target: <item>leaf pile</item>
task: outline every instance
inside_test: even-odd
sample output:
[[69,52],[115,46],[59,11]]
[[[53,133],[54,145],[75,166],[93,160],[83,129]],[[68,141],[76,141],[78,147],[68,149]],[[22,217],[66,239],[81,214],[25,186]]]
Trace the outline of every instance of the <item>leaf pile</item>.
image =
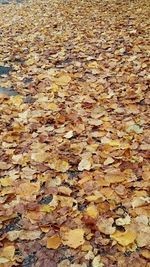
[[150,173],[149,156],[150,142],[149,119],[149,92],[148,87],[150,78],[149,71],[149,24],[150,0],[132,1],[96,1],[76,0],[64,1],[33,0],[17,4],[13,2],[7,5],[0,5],[0,33],[1,37],[0,56],[0,66],[5,66],[11,68],[9,74],[2,74],[0,78],[0,87],[5,88],[13,88],[18,95],[10,96],[4,93],[0,93],[0,142],[1,146],[0,155],[0,266],[5,267],[17,266],[54,267],[107,267],[116,266],[121,267],[134,266],[150,267],[150,206],[149,187]]

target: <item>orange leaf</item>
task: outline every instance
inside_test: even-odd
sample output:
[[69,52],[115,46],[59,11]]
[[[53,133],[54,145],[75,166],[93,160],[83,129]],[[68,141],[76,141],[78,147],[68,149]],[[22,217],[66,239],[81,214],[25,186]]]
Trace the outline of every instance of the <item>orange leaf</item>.
[[48,249],[57,249],[61,244],[61,240],[59,236],[58,235],[54,235],[54,236],[48,238],[47,241],[47,245],[46,245]]

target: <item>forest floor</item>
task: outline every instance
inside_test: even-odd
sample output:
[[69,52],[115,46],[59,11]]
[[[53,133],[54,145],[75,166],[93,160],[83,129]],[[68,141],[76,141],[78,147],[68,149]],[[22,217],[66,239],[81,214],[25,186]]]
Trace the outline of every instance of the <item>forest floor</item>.
[[7,267],[15,266],[34,267],[150,267],[150,199],[149,194],[150,168],[149,161],[150,139],[149,117],[150,92],[148,88],[150,77],[149,71],[150,39],[150,0],[133,1],[115,0],[110,1],[104,0],[56,0],[52,1],[44,0],[35,0],[31,1],[13,2],[0,5],[0,146],[0,267]]

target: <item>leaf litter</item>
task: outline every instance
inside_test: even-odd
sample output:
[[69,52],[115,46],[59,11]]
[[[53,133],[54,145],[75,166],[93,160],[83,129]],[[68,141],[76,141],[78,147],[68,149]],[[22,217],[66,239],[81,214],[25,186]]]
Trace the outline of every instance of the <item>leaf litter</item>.
[[[0,115],[0,140],[1,144],[0,157],[0,266],[5,267],[17,266],[54,267],[105,267],[116,266],[120,267],[135,266],[149,267],[150,251],[150,214],[149,181],[150,177],[149,158],[150,141],[149,134],[149,55],[149,22],[150,2],[145,0],[139,1],[77,1],[53,1],[31,0],[18,4],[11,2],[6,5],[0,5],[0,33],[1,37],[0,58]],[[14,95],[6,89],[13,88]]]

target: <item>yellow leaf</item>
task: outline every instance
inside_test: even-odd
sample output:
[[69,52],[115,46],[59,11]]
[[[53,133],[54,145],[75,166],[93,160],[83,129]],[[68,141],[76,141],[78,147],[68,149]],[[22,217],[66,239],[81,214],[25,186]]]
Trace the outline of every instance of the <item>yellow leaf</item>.
[[93,259],[92,263],[92,267],[102,267],[105,265],[101,262],[101,258],[100,255],[98,255]]
[[2,251],[0,253],[0,258],[3,257],[1,258],[6,258],[9,262],[9,260],[13,260],[15,252],[15,247],[13,245],[9,245],[9,246],[4,247]]
[[130,231],[122,232],[116,231],[115,233],[111,235],[112,238],[116,240],[119,244],[123,246],[127,246],[132,243],[133,243],[136,238],[136,232],[134,231]]
[[47,104],[47,109],[54,111],[57,111],[58,109],[58,105],[54,103],[51,103]]
[[28,58],[30,59],[26,60],[26,65],[29,66],[33,65],[35,63],[35,59],[33,58]]
[[98,63],[95,61],[92,62],[88,64],[88,68],[93,69],[98,68]]
[[61,244],[61,240],[59,236],[57,235],[53,235],[55,236],[49,237],[48,236],[47,243],[46,247],[49,249],[57,249]]
[[87,207],[86,211],[87,215],[93,218],[96,218],[98,216],[98,212],[96,206],[95,205],[91,205]]
[[47,160],[48,156],[46,152],[44,151],[41,151],[37,152],[33,152],[31,155],[31,159],[39,163],[41,163]]
[[[9,260],[4,257],[0,257],[0,264],[3,264],[9,262]],[[2,267],[2,266],[1,265],[1,267]]]
[[40,208],[41,213],[42,212],[49,213],[54,210],[54,207],[47,205],[42,205]]
[[121,145],[121,143],[120,142],[116,140],[113,140],[108,143],[110,146],[120,147]]
[[65,196],[58,196],[58,199],[60,202],[61,207],[72,207],[74,202],[76,201],[71,197]]
[[150,251],[145,249],[145,250],[142,251],[141,254],[144,258],[149,259],[150,259]]
[[64,233],[62,244],[63,242],[63,244],[75,249],[83,244],[84,244],[85,240],[84,239],[84,230],[82,229],[76,229],[72,230],[67,231],[69,232]]
[[39,192],[40,188],[40,184],[39,182],[35,183],[30,183],[30,181],[26,181],[28,182],[25,182],[21,184],[20,184],[18,188],[16,188],[16,191],[19,196],[24,199],[29,200],[34,198],[34,194],[35,195]]
[[12,185],[13,180],[9,177],[4,177],[6,178],[0,179],[0,184],[4,187]]
[[81,171],[86,170],[90,170],[92,165],[92,159],[89,157],[86,158],[85,156],[84,159],[83,157],[78,166],[78,170]]
[[51,89],[54,93],[59,91],[59,86],[58,85],[54,83],[53,85],[52,83]]
[[67,74],[62,74],[60,77],[56,78],[54,79],[56,80],[54,80],[57,85],[66,86],[71,80],[70,76]]
[[90,202],[95,201],[96,201],[101,198],[102,200],[104,197],[100,192],[96,191],[95,193],[94,191],[94,195],[91,195],[84,198]]
[[23,103],[23,97],[19,95],[15,95],[17,96],[12,96],[10,99],[10,104],[12,104],[18,107]]
[[49,164],[50,168],[55,170],[59,172],[66,172],[70,167],[68,163],[69,162],[67,162],[63,160],[58,159],[54,159],[52,163]]

